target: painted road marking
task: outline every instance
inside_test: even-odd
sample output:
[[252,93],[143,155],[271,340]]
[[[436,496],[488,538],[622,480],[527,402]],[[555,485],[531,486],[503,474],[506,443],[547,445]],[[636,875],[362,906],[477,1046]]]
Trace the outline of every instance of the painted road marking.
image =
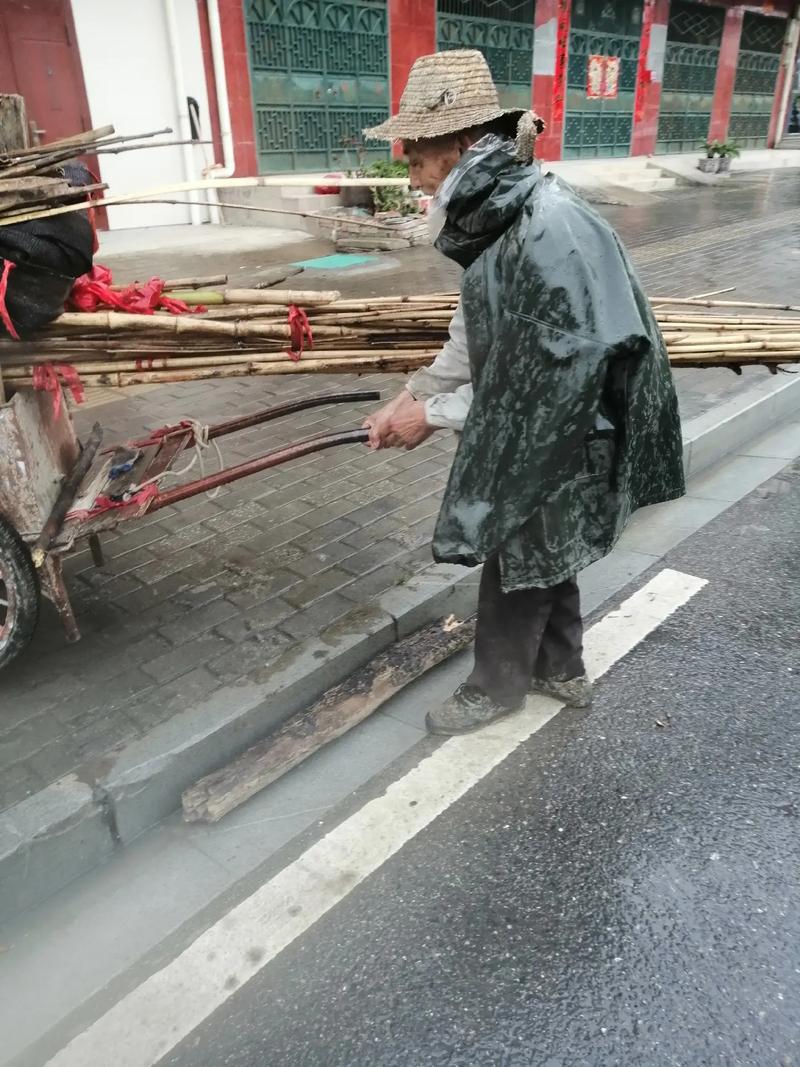
[[[451,738],[378,797],[353,814],[199,936],[185,951],[134,989],[48,1061],[51,1067],[81,1067],[108,1062],[110,1049],[115,1067],[152,1067],[250,979],[413,838],[557,714],[562,706],[545,698],[531,698],[523,710],[475,734]],[[705,580],[671,570],[664,570],[586,634],[587,669],[594,679],[601,676],[707,584]]]

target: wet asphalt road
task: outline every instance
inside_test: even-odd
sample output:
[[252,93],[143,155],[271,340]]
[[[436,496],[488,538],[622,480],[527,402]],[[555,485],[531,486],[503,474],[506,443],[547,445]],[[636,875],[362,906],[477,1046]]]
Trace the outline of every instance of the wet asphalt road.
[[473,1067],[479,1065],[518,1067],[793,1067],[800,1064],[800,926],[800,463],[795,463],[674,551],[663,564],[708,579],[709,585],[602,679],[592,711],[561,713],[244,987],[164,1060],[165,1067]]

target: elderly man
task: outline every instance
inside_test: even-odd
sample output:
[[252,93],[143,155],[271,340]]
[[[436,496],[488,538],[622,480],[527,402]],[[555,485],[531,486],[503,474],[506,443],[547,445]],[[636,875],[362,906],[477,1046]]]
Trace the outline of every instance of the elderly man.
[[434,195],[433,223],[442,225],[435,247],[464,267],[460,300],[445,347],[432,365],[413,376],[404,392],[366,421],[372,447],[414,448],[438,429],[456,430],[461,437],[434,536],[434,557],[439,561],[482,566],[473,672],[448,702],[428,716],[428,729],[439,734],[467,733],[521,706],[529,690],[546,693],[575,708],[589,705],[592,693],[582,660],[582,624],[576,574],[610,551],[634,509],[683,495],[682,446],[676,396],[663,340],[635,273],[616,234],[574,191],[533,164],[533,142],[543,126],[533,113],[503,110],[484,58],[476,51],[453,51],[419,58],[411,71],[398,114],[365,135],[404,143],[413,186]]

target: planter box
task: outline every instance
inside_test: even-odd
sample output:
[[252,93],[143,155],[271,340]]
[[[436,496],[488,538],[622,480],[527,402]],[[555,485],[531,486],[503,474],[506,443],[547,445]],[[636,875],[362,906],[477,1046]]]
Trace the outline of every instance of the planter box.
[[702,157],[698,162],[698,169],[705,173],[717,173],[719,169],[720,159],[719,157],[714,157],[710,158],[706,157]]
[[372,190],[368,187],[343,187],[340,191],[341,204],[345,207],[360,207],[364,208],[371,213],[374,209],[374,202]]
[[728,156],[719,157],[718,164],[718,173],[725,174],[729,174],[731,170],[732,157]]

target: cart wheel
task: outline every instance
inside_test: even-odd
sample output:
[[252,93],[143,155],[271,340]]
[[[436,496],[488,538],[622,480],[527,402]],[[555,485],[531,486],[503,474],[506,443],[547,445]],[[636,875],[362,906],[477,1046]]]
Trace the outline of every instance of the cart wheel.
[[0,516],[0,670],[11,663],[25,648],[32,638],[38,621],[40,602],[40,589],[38,577],[27,548],[8,522]]

